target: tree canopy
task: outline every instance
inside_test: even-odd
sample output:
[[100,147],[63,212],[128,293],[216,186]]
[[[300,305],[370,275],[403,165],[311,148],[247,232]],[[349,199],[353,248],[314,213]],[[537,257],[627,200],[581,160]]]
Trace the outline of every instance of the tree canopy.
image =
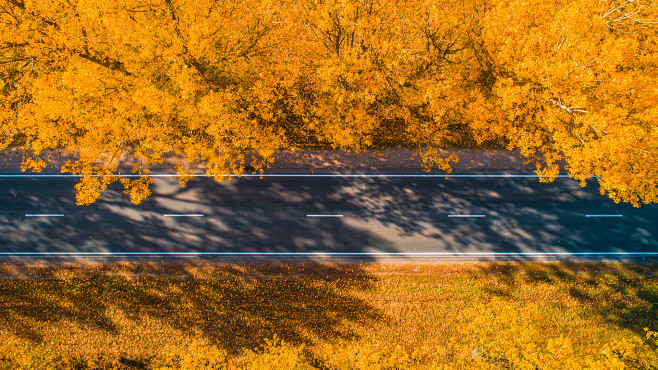
[[[111,182],[120,181],[135,204],[149,195],[149,166],[162,161],[164,154],[173,152],[181,157],[177,169],[182,185],[192,177],[184,162],[206,162],[207,173],[220,182],[242,172],[248,149],[260,154],[252,166],[261,171],[270,163],[275,150],[293,147],[324,147],[359,150],[399,146],[429,149],[423,159],[428,170],[434,165],[449,172],[455,157],[441,158],[436,149],[448,146],[501,145],[540,160],[536,172],[549,182],[559,173],[559,162],[564,159],[569,176],[582,181],[597,175],[601,191],[615,200],[638,204],[658,202],[658,4],[649,0],[451,0],[445,1],[397,0],[0,0],[0,148],[30,149],[22,168],[39,171],[47,165],[38,155],[46,148],[78,153],[78,159],[60,168],[64,172],[83,175],[77,187],[77,204],[92,204]],[[133,172],[142,175],[132,182],[117,172],[118,156],[130,150],[138,162]]]

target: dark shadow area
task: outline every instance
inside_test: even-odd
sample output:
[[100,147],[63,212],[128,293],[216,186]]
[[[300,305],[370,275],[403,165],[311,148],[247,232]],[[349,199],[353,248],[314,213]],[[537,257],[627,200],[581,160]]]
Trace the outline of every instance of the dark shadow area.
[[[528,252],[612,253],[625,252],[637,253],[658,251],[658,205],[646,205],[638,209],[625,204],[618,204],[599,194],[595,182],[582,189],[575,180],[560,178],[549,184],[539,183],[537,178],[468,178],[440,177],[245,177],[220,184],[208,177],[197,177],[182,189],[173,177],[156,178],[152,188],[153,194],[138,205],[130,204],[120,184],[112,184],[94,205],[76,207],[74,193],[75,178],[5,178],[0,180],[0,253],[59,252],[282,253],[297,252],[365,253],[378,252],[504,253],[496,256],[510,260],[525,260]],[[64,217],[25,217],[30,214],[64,214]],[[365,262],[377,260],[376,256],[365,254],[357,257]],[[295,260],[310,260],[316,257],[307,255],[294,255]],[[342,215],[342,217],[307,217],[313,215]],[[481,215],[485,217],[457,217],[466,215]],[[609,260],[624,256],[608,255]],[[624,217],[599,217],[618,214]]]
[[[5,218],[1,224],[0,251],[5,252],[264,252],[360,252],[374,247],[387,251],[395,250],[385,239],[370,235],[367,231],[351,228],[339,219],[306,217],[307,213],[320,211],[303,203],[314,196],[314,189],[284,189],[279,182],[269,183],[252,178],[220,184],[209,178],[196,178],[183,189],[179,188],[177,180],[172,178],[157,179],[152,189],[154,194],[139,205],[132,205],[123,194],[121,184],[112,184],[94,205],[76,207],[73,186],[77,179],[23,179],[27,184],[11,180],[3,181],[4,188],[0,213]],[[64,214],[64,217],[26,217],[25,214]],[[177,216],[182,214],[191,214],[204,216]],[[309,259],[298,255],[298,259]]]
[[232,353],[237,353],[243,348],[255,349],[263,343],[263,339],[276,335],[291,344],[309,343],[311,337],[319,337],[325,340],[350,339],[357,335],[344,327],[344,323],[367,325],[387,319],[380,311],[345,291],[370,289],[375,279],[354,264],[332,265],[306,261],[297,264],[274,262],[248,262],[236,264],[190,261],[165,263],[148,262],[94,263],[0,263],[0,297],[7,298],[0,301],[0,326],[37,343],[46,340],[38,330],[39,323],[70,320],[90,329],[106,331],[110,335],[121,335],[121,329],[113,321],[109,311],[120,310],[125,318],[136,326],[147,316],[190,335],[200,334]]
[[527,283],[545,285],[554,285],[576,300],[590,309],[592,313],[620,327],[630,329],[642,337],[646,336],[644,328],[655,330],[658,326],[658,264],[575,262],[551,263],[532,263],[517,262],[498,264],[481,264],[477,274],[492,280],[492,284],[496,288],[488,289],[488,293],[508,299],[512,297],[510,293],[518,283]]

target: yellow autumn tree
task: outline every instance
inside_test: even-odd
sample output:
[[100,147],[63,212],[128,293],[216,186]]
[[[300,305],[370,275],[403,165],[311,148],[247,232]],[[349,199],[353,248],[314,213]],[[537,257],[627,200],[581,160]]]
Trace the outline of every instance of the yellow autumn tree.
[[[116,170],[118,156],[130,149],[138,163],[133,171],[145,175],[137,181],[122,181],[133,202],[138,203],[148,194],[148,166],[160,162],[163,154],[174,151],[189,161],[207,161],[207,174],[221,180],[230,172],[241,174],[244,149],[257,149],[265,161],[282,143],[283,137],[277,131],[250,121],[236,108],[239,103],[238,91],[252,84],[258,69],[267,68],[267,50],[261,45],[271,29],[268,3],[222,3],[207,1],[116,1],[83,0],[79,1],[4,1],[1,15],[3,103],[2,130],[2,150],[10,145],[34,151],[25,161],[23,167],[38,170],[44,166],[38,155],[43,149],[56,148],[80,154],[78,160],[63,167],[61,171],[84,175],[78,187],[78,204],[91,204],[109,182],[121,179],[121,175],[98,179],[93,175],[106,175]],[[182,165],[178,174],[184,175]]]
[[[558,172],[557,160],[565,159],[569,176],[582,181],[597,175],[601,191],[615,200],[635,204],[656,202],[658,198],[658,125],[656,105],[658,101],[657,36],[658,6],[650,1],[558,1],[514,0],[494,2],[481,19],[480,27],[473,41],[481,50],[482,58],[490,67],[489,93],[498,116],[489,121],[489,132],[507,137],[509,149],[518,148],[528,157],[540,152],[545,156],[545,166],[537,171],[550,181]],[[476,123],[478,131],[487,130],[481,121]]]
[[[83,176],[77,186],[78,204],[91,204],[111,182],[120,181],[135,204],[149,195],[149,167],[173,151],[180,159],[177,168],[182,187],[192,176],[185,163],[205,161],[208,174],[221,181],[241,173],[249,149],[261,154],[252,165],[262,171],[276,149],[301,146],[361,150],[399,146],[428,149],[422,157],[427,170],[434,165],[449,172],[454,156],[442,158],[437,149],[449,146],[503,145],[538,160],[537,172],[548,182],[559,172],[559,160],[565,160],[570,176],[581,181],[596,175],[602,191],[617,201],[639,204],[658,201],[658,175],[657,4],[648,0],[477,0],[440,2],[419,0],[161,0],[0,0],[0,150],[11,147],[28,150],[22,169],[40,171],[46,164],[38,155],[47,148],[76,153],[78,159],[60,170]],[[139,178],[131,182],[117,172],[118,159],[126,153],[134,157]]]

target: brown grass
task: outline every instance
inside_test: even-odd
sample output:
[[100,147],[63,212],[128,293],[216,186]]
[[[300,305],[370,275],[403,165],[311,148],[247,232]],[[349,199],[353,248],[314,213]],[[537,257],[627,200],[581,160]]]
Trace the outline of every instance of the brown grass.
[[656,368],[658,356],[651,331],[658,328],[658,280],[656,265],[609,263],[486,263],[445,265],[333,264],[313,262],[242,263],[196,262],[139,262],[30,263],[2,262],[0,266],[0,368],[262,368],[472,368]]

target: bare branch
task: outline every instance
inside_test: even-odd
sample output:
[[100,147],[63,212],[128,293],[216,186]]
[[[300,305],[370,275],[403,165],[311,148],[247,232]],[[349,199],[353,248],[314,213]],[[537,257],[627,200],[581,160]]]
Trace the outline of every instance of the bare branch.
[[102,95],[101,96],[103,97],[113,93],[119,90],[119,88],[116,88],[112,90],[111,91],[106,93]]
[[561,41],[556,42],[556,49],[554,55],[557,55],[558,52],[564,43],[566,39],[566,36],[564,36]]
[[658,4],[653,4],[649,1],[649,5],[641,5],[636,8],[632,11],[624,12],[625,7],[631,4],[637,3],[637,0],[629,0],[621,5],[617,5],[621,2],[616,0],[616,5],[611,8],[603,14],[603,11],[600,14],[601,19],[604,19],[616,12],[617,16],[614,20],[606,21],[606,25],[612,30],[613,28],[612,23],[628,20],[632,21],[636,23],[645,24],[657,24],[658,22],[646,20],[635,16],[639,13],[656,7]]
[[588,124],[595,132],[599,138],[602,138],[603,137],[599,131],[599,130],[594,127],[591,123],[588,123]]
[[566,111],[567,112],[572,115],[575,113],[584,113],[588,112],[583,108],[577,107],[568,107],[562,104],[562,103],[558,97],[558,100],[551,99],[547,99],[547,101],[551,103],[555,106]]
[[591,66],[596,64],[598,62],[594,59],[593,59],[588,63],[590,64],[585,65],[580,67],[580,69],[585,69]]
[[[623,8],[628,5],[632,4],[633,3],[638,0],[630,0],[625,3],[621,5],[614,7],[610,9],[603,15],[601,15],[602,20],[614,12],[619,10]],[[619,3],[619,1],[616,2]]]

